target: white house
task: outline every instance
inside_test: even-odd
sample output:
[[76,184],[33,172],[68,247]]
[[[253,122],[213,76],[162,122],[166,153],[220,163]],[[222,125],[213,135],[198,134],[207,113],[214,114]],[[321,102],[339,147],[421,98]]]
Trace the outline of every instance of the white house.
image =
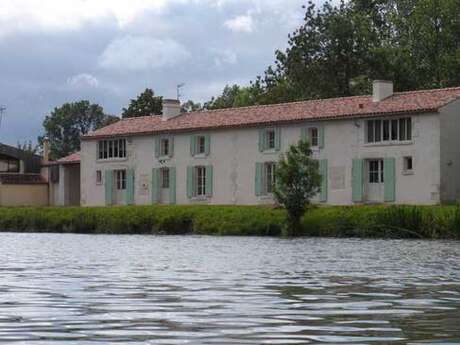
[[179,102],[166,99],[163,116],[149,116],[127,119],[90,133],[82,138],[81,153],[81,204],[85,206],[131,204],[231,204],[252,205],[273,203],[272,188],[275,165],[280,153],[303,137],[309,139],[320,165],[323,182],[316,202],[335,205],[345,205],[367,203],[434,204],[460,200],[460,88],[455,88],[395,93],[391,82],[375,81],[373,95],[309,101],[180,114]]

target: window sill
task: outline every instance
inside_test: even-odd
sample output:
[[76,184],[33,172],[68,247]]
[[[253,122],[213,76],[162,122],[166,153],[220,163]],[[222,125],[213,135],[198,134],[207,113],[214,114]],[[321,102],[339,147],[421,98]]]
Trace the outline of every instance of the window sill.
[[197,196],[190,198],[190,201],[195,202],[205,202],[209,201],[210,197],[206,196]]
[[274,195],[271,193],[267,194],[266,194],[259,196],[259,200],[272,200],[274,199]]
[[208,155],[204,154],[196,154],[192,157],[198,159],[204,159],[208,158]]
[[413,171],[402,171],[402,175],[408,176],[413,175],[416,173]]
[[106,163],[119,162],[123,162],[128,161],[128,160],[127,156],[126,158],[118,158],[102,159],[97,159],[96,162],[99,163]]
[[364,147],[377,147],[394,146],[405,145],[405,146],[409,145],[413,145],[415,143],[412,141],[401,141],[397,142],[388,142],[370,143],[366,143],[365,142]]
[[165,162],[170,160],[172,157],[170,156],[161,156],[157,157],[158,161],[160,161],[161,163],[161,161]]
[[262,154],[268,154],[266,155],[276,154],[280,152],[275,149],[268,149],[270,150],[266,150],[262,151]]

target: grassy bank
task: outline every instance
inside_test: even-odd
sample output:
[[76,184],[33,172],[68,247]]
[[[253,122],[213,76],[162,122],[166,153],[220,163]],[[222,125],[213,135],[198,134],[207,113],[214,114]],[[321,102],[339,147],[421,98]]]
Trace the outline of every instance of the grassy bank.
[[[191,234],[281,236],[285,214],[283,210],[263,207],[230,206],[138,206],[136,207],[90,208],[0,208],[0,231],[39,232],[104,233],[117,234]],[[460,206],[421,207],[401,206],[395,207],[373,206],[357,206],[355,207],[336,207],[314,208],[307,212],[302,222],[303,235],[308,236],[343,237],[452,239],[460,239]]]

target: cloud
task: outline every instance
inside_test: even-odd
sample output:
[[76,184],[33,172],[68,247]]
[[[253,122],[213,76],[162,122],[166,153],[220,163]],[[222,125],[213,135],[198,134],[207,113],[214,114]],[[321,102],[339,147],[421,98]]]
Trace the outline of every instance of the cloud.
[[214,60],[215,66],[220,67],[227,64],[232,64],[230,65],[236,64],[238,60],[237,55],[234,50],[227,49],[223,49],[225,50],[215,50],[214,54],[215,54]]
[[251,15],[248,12],[248,14],[235,17],[232,19],[225,21],[224,25],[230,30],[236,32],[244,32],[249,33],[253,31],[254,27],[254,23]]
[[95,21],[104,18],[111,18],[115,19],[118,25],[122,27],[130,23],[140,14],[147,10],[160,11],[172,0],[132,0],[128,1],[124,0],[0,0],[0,32],[4,33],[19,31],[28,31],[38,27],[43,30],[71,30],[80,28],[89,21]]
[[90,74],[84,73],[76,75],[75,75],[67,79],[67,84],[72,87],[77,88],[97,88],[99,87],[99,83],[98,79]]
[[109,44],[99,58],[99,65],[106,69],[125,71],[141,71],[173,66],[188,59],[191,55],[184,46],[171,39],[162,40],[144,36],[126,36],[114,40]]

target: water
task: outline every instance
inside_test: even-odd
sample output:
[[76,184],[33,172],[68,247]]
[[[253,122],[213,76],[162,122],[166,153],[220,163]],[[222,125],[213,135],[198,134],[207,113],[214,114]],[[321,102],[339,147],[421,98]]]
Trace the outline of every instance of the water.
[[420,344],[425,343],[448,344],[460,343],[460,242],[310,239],[294,240],[251,238],[113,236],[44,234],[14,234],[2,233],[0,239],[0,343],[27,344],[114,344],[305,344],[318,343],[367,344]]

